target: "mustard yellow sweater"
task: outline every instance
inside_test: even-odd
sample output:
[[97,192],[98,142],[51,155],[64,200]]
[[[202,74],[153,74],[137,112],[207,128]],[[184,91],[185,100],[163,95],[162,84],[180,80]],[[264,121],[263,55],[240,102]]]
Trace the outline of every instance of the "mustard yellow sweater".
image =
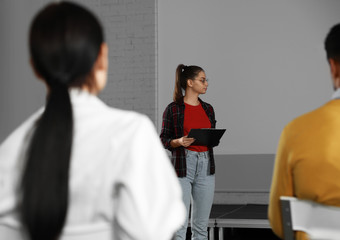
[[[340,206],[340,99],[334,99],[317,109],[301,116],[289,123],[284,129],[281,135],[276,156],[270,195],[270,199],[268,217],[273,230],[279,237],[283,238],[283,233],[279,197],[282,196],[293,196],[302,199],[307,199],[329,205]],[[300,232],[296,236],[297,239],[306,239],[306,235]]]

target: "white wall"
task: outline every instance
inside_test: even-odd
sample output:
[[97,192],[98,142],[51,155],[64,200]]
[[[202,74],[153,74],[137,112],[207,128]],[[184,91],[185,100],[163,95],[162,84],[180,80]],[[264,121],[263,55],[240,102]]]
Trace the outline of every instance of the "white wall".
[[219,146],[214,151],[218,154],[271,154],[275,153],[280,133],[285,124],[297,116],[318,107],[329,99],[332,93],[330,76],[323,45],[324,39],[331,26],[340,21],[340,1],[333,0],[291,0],[287,1],[269,0],[229,0],[223,1],[185,0],[158,0],[158,76],[159,80],[158,103],[158,128],[160,128],[163,110],[172,99],[176,66],[181,63],[188,65],[198,65],[204,68],[210,81],[208,91],[202,98],[214,106],[217,120],[217,127],[228,129]]

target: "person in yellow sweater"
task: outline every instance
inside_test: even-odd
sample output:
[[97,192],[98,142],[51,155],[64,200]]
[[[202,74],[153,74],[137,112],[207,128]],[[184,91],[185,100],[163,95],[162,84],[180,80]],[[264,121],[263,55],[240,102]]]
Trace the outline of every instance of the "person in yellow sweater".
[[[333,86],[335,90],[331,100],[319,108],[303,115],[290,122],[283,130],[280,139],[277,151],[270,194],[270,199],[268,211],[268,216],[272,229],[277,236],[283,238],[283,231],[280,206],[280,196],[292,196],[302,199],[306,199],[318,202],[327,205],[340,206],[340,23],[332,27],[325,40],[325,48],[330,69]],[[307,234],[300,232],[296,232],[296,239],[308,239]]]

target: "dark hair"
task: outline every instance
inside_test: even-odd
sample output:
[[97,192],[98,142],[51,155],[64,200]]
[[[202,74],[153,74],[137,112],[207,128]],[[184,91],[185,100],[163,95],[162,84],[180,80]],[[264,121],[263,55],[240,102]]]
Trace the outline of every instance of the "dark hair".
[[333,59],[337,61],[340,61],[340,23],[338,23],[331,28],[325,40],[325,48],[327,56],[327,59]]
[[73,121],[72,108],[68,89],[72,87],[93,86],[89,77],[100,50],[100,47],[104,40],[101,26],[97,19],[87,10],[77,4],[66,2],[50,4],[39,12],[33,20],[30,28],[29,43],[30,54],[34,68],[48,86],[49,90],[46,106],[41,118],[37,121],[33,135],[28,149],[25,167],[22,177],[20,190],[22,195],[19,201],[19,209],[22,222],[31,240],[56,240],[60,235],[66,220],[68,204],[68,188],[70,159],[72,147],[73,129]]
[[204,71],[201,67],[193,65],[189,66],[187,66],[183,64],[179,64],[176,69],[176,75],[174,92],[173,97],[173,101],[179,103],[183,97],[182,89],[186,91],[187,84],[187,80],[189,79],[193,79],[198,76],[200,72]]

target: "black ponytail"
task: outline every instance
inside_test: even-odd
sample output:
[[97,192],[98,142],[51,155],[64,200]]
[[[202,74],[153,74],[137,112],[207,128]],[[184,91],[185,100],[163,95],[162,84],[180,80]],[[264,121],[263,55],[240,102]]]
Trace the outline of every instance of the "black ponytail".
[[186,66],[182,64],[179,64],[176,69],[175,86],[173,97],[173,101],[176,102],[180,102],[180,100],[183,96],[182,89],[184,89],[185,91],[186,85],[185,83],[183,87],[182,85],[183,85],[181,80],[182,73],[184,69]]
[[187,80],[189,79],[193,79],[198,76],[198,74],[202,71],[204,71],[201,67],[192,65],[191,66],[187,66],[183,64],[179,64],[176,69],[175,86],[173,97],[173,101],[179,103],[180,103],[182,98],[183,98],[183,94],[182,90],[186,91],[187,84]]
[[42,77],[48,86],[49,91],[44,112],[36,124],[27,153],[27,157],[20,186],[21,196],[18,203],[21,220],[31,240],[57,240],[62,232],[67,216],[69,193],[69,178],[70,160],[72,152],[73,126],[73,120],[72,107],[68,88],[87,86],[90,90],[94,83],[89,81],[92,68],[95,62],[104,39],[101,27],[97,19],[87,10],[74,3],[62,2],[60,3],[52,3],[42,10],[34,19],[31,26],[29,43],[31,59],[36,72]]
[[23,194],[21,206],[22,220],[28,231],[29,235],[32,240],[36,240],[57,239],[63,228],[67,214],[68,198],[68,187],[70,158],[72,146],[73,118],[70,97],[66,86],[58,86],[50,90],[45,110],[37,125],[28,150],[28,156],[25,171],[22,178],[22,194]]

